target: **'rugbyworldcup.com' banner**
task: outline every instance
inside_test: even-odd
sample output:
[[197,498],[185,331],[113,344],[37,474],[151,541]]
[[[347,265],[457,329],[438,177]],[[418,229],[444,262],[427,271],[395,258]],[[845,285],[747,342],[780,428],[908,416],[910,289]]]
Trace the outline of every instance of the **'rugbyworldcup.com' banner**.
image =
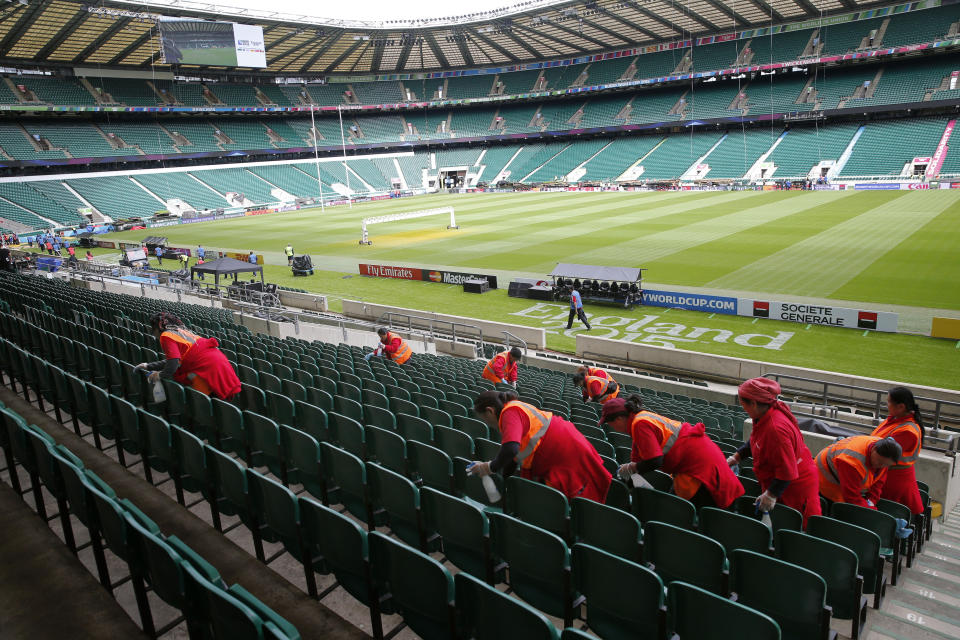
[[366,264],[360,263],[359,268],[360,275],[374,277],[424,281],[460,285],[467,279],[483,279],[487,280],[491,289],[497,289],[497,276],[489,275],[418,268],[395,266]]
[[681,292],[643,289],[643,305],[674,308],[731,315],[737,315],[738,302],[736,298]]
[[749,299],[738,299],[737,315],[782,320],[806,324],[813,324],[846,328],[893,332],[897,331],[898,313],[870,311],[802,303],[769,301]]

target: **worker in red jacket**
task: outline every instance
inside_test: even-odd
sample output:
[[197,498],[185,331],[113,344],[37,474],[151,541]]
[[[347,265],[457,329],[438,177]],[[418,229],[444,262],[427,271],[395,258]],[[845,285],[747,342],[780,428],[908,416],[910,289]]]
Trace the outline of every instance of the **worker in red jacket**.
[[888,418],[870,434],[879,437],[891,437],[901,446],[902,454],[899,461],[888,469],[887,478],[880,497],[898,502],[907,506],[913,514],[924,513],[924,507],[920,494],[914,466],[921,450],[925,433],[919,408],[911,391],[899,385],[888,392],[887,400]]
[[631,462],[620,466],[620,475],[643,474],[660,468],[673,476],[675,494],[691,501],[698,506],[717,506],[726,509],[738,497],[744,494],[744,488],[728,466],[720,449],[706,434],[702,422],[695,425],[679,422],[644,409],[641,395],[634,394],[626,398],[612,398],[603,404],[600,422],[619,432],[631,435],[632,441]]
[[619,395],[620,389],[619,384],[611,378],[605,377],[586,376],[581,373],[577,373],[573,378],[574,385],[582,389],[583,398],[585,402],[593,401],[601,404],[610,399],[615,398]]
[[482,372],[482,377],[494,383],[505,383],[512,384],[515,388],[518,378],[518,364],[522,357],[522,352],[520,348],[515,346],[508,351],[504,351],[496,355],[487,363]]
[[763,493],[756,499],[759,510],[766,512],[772,510],[778,501],[801,512],[804,517],[804,527],[809,516],[821,514],[819,495],[819,474],[809,449],[804,442],[795,417],[787,406],[777,398],[782,388],[776,381],[765,378],[755,378],[742,383],[738,389],[738,398],[741,406],[754,423],[749,441],[726,460],[731,467],[752,456],[754,473]]
[[523,478],[539,481],[562,492],[568,499],[580,497],[603,503],[606,497],[612,478],[595,449],[572,424],[559,416],[541,410],[530,404],[518,401],[514,391],[489,391],[481,392],[474,401],[474,412],[478,418],[501,433],[501,447],[494,460],[474,462],[469,472],[480,477],[500,471],[505,476],[511,475],[518,467]]
[[241,391],[241,383],[233,367],[219,348],[217,338],[203,338],[190,331],[178,317],[168,312],[159,312],[151,318],[153,333],[160,343],[166,359],[155,362],[137,364],[136,368],[151,371],[148,379],[153,383],[162,378],[171,378],[202,393],[228,401]]
[[900,446],[892,437],[882,438],[864,435],[850,437],[837,441],[821,451],[816,459],[820,480],[820,494],[832,502],[843,502],[874,509],[881,495],[887,475],[887,469],[899,461],[902,453]]
[[369,361],[371,357],[378,356],[382,356],[398,364],[403,364],[409,360],[412,355],[412,350],[406,342],[399,336],[391,332],[387,329],[381,327],[376,330],[380,339],[380,343],[376,349],[365,356],[365,359]]

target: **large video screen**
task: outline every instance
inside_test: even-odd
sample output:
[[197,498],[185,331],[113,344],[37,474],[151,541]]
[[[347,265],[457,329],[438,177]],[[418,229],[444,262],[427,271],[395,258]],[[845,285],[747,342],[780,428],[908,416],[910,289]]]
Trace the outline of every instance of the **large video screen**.
[[175,19],[164,19],[159,22],[163,62],[174,65],[187,64],[209,66],[219,66],[265,68],[266,62],[263,32],[261,27],[254,25],[210,21]]

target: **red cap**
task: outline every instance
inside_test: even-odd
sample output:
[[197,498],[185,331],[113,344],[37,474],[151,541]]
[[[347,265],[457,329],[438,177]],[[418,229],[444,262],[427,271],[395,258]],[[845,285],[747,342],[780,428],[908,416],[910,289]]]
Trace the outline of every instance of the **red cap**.
[[625,403],[625,399],[617,397],[607,400],[603,405],[600,419],[598,424],[601,426],[612,416],[626,412]]

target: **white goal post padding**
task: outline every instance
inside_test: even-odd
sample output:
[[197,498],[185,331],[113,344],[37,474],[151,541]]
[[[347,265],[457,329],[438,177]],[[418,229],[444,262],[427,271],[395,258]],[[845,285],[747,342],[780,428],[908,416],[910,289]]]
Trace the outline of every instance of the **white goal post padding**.
[[362,221],[362,236],[359,244],[371,244],[368,235],[368,225],[383,223],[430,216],[449,214],[450,218],[448,229],[456,229],[460,228],[456,224],[454,207],[442,207],[417,211],[397,213],[379,216],[364,218]]

